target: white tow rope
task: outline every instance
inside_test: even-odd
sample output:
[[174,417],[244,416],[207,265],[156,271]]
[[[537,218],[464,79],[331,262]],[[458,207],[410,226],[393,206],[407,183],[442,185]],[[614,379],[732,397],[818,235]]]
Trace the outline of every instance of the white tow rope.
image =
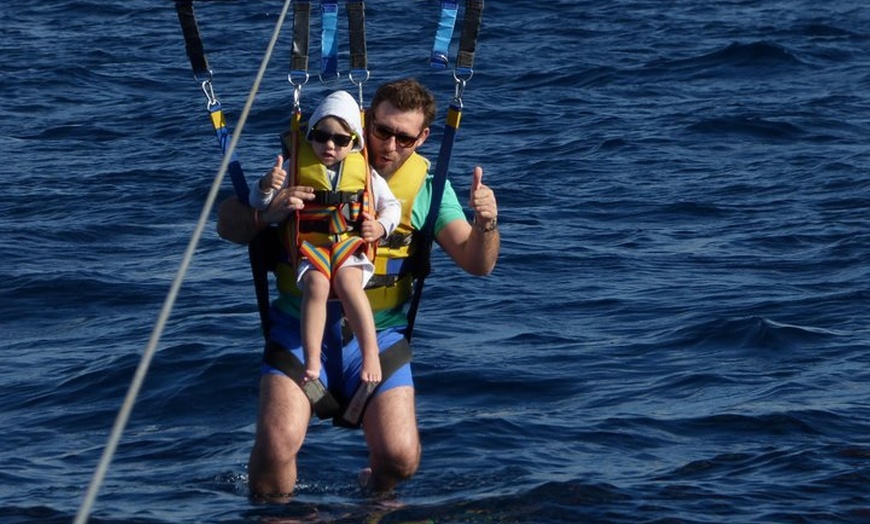
[[189,242],[176,276],[166,297],[163,306],[129,388],[127,395],[119,411],[100,461],[93,475],[91,482],[77,513],[74,524],[85,524],[89,517],[91,510],[120,440],[162,334],[186,274],[215,202],[224,177],[228,168],[272,54],[292,0],[285,0],[284,4],[266,51],[231,140],[202,209],[198,222]]

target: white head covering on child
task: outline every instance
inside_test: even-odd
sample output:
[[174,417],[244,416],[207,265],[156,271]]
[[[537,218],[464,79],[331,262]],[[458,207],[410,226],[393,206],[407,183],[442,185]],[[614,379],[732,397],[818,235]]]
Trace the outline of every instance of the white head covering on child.
[[365,146],[359,106],[353,97],[345,91],[335,91],[323,99],[320,104],[316,107],[309,120],[309,129],[314,129],[318,122],[324,118],[329,116],[336,117],[347,123],[356,138],[353,144],[353,151],[360,151]]

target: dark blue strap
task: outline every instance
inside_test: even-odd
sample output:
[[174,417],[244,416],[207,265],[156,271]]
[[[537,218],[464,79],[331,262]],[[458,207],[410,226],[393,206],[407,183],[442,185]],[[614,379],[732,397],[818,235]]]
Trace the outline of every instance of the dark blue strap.
[[461,118],[462,106],[460,101],[454,100],[448,109],[447,122],[441,144],[433,180],[432,193],[430,208],[423,226],[422,235],[418,249],[419,253],[415,254],[415,264],[419,264],[419,275],[415,282],[415,287],[408,313],[408,329],[405,337],[410,340],[426,277],[430,271],[430,258],[432,245],[435,236],[434,231],[443,198],[454,142]]
[[448,108],[447,123],[442,139],[433,180],[432,197],[431,206],[424,225],[424,238],[430,242],[434,239],[435,224],[438,216],[449,169],[453,147],[461,118],[462,106],[454,101]]
[[[249,187],[239,161],[233,151],[228,168],[234,189],[238,198],[243,204],[248,205],[249,201]],[[226,154],[232,136],[230,131],[226,124],[221,107],[220,102],[214,102],[209,108],[217,139],[223,153]]]

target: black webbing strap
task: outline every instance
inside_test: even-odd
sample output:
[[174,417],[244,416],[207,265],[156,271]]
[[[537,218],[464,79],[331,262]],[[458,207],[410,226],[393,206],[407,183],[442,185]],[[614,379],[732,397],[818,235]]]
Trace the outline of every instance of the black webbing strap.
[[473,68],[475,50],[480,29],[484,4],[484,0],[467,0],[465,9],[463,29],[460,40],[456,69],[460,72],[470,72]]
[[409,341],[412,337],[414,324],[422,295],[425,279],[431,271],[431,256],[432,244],[435,238],[434,231],[441,204],[446,183],[453,146],[461,117],[462,106],[460,101],[454,101],[448,110],[447,123],[442,139],[436,168],[433,178],[432,198],[429,211],[420,234],[419,246],[414,254],[415,281],[413,293],[407,316],[408,326],[405,336]]
[[[360,427],[363,415],[369,402],[384,381],[404,365],[411,361],[412,355],[408,342],[403,338],[379,354],[383,380],[379,384],[370,388],[361,383],[348,404],[344,408],[329,391],[325,389],[320,381],[306,381],[302,389],[308,398],[317,417],[321,419],[333,417],[333,424],[340,427],[353,428]],[[292,353],[272,341],[267,341],[264,352],[264,362],[281,371],[297,383],[302,383],[305,375],[303,363]]]
[[210,71],[205,54],[196,19],[192,4],[192,0],[175,0],[176,11],[181,25],[184,38],[186,51],[191,63],[195,78],[198,80],[210,76]]
[[277,227],[268,227],[261,230],[248,245],[249,255],[261,326],[263,336],[268,342],[271,323],[269,312],[270,308],[270,295],[268,274],[273,271],[280,256],[281,246]]
[[350,68],[352,75],[354,71],[362,72],[367,70],[367,58],[365,28],[365,3],[361,0],[348,0],[347,5],[347,10],[349,34]]
[[310,22],[311,6],[309,0],[294,0],[293,5],[294,18],[293,27],[293,40],[291,53],[290,74],[297,73],[303,73],[307,75],[309,54]]
[[[302,384],[305,376],[305,369],[303,363],[292,353],[286,350],[278,344],[267,340],[264,352],[264,362],[281,371],[298,384]],[[340,406],[333,395],[323,387],[322,382],[318,381],[304,381],[303,391],[308,398],[317,417],[323,419],[333,417],[340,413]]]
[[383,383],[401,367],[411,361],[412,355],[409,343],[406,339],[401,339],[379,354],[382,376],[382,382],[371,385],[363,383],[360,384],[341,415],[334,417],[333,424],[340,427],[357,428],[361,426],[363,416],[370,401]]

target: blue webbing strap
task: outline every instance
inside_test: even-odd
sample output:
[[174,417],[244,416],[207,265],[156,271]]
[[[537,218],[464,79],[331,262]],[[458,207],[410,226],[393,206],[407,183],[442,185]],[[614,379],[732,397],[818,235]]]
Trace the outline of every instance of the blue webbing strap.
[[322,80],[338,77],[337,40],[338,6],[338,0],[323,0],[321,3],[322,28],[321,47],[321,68],[320,75]]
[[434,69],[446,69],[449,63],[449,47],[454,29],[458,11],[458,4],[457,0],[442,0],[441,5],[441,15],[438,27],[436,33],[433,48],[430,57],[430,66]]

